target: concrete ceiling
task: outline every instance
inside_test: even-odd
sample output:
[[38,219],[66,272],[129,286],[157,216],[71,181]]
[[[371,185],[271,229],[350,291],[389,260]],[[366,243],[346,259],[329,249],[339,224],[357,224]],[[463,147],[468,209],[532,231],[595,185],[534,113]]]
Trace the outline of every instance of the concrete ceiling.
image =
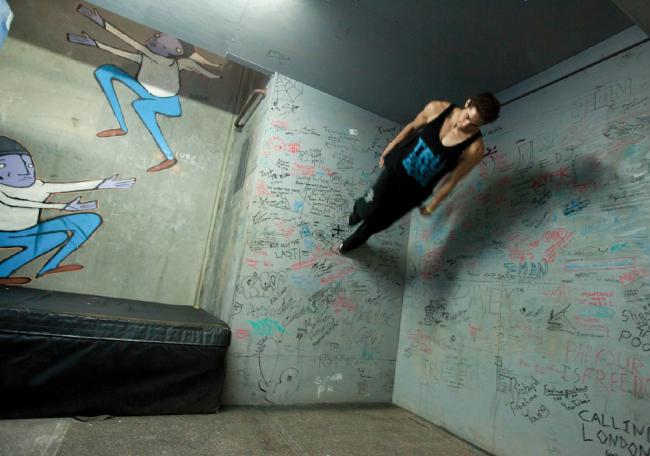
[[402,123],[410,121],[428,100],[441,98],[461,103],[470,95],[484,90],[498,92],[634,25],[633,21],[609,0],[248,0],[93,0],[95,4],[147,26],[171,34],[215,53],[252,66],[278,72],[389,119]]

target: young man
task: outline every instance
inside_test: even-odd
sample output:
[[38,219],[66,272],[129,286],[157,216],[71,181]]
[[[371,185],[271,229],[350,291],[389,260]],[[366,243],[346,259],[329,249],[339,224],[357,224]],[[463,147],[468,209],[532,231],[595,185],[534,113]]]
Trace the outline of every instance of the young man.
[[444,175],[449,174],[449,178],[441,185],[429,203],[420,207],[421,215],[430,216],[444,199],[465,175],[483,159],[484,147],[479,127],[498,119],[500,103],[491,93],[483,93],[467,100],[463,108],[446,101],[430,101],[414,120],[404,127],[394,140],[389,143],[380,157],[379,166],[384,168],[374,185],[363,197],[356,200],[348,222],[351,226],[361,223],[357,230],[339,245],[338,252],[344,254],[362,245],[371,235],[387,228],[413,208],[421,205]]

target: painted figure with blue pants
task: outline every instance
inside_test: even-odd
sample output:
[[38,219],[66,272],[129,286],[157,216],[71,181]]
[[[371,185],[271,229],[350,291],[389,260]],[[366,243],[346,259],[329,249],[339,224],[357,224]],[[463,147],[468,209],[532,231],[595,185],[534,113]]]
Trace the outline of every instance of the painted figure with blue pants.
[[167,143],[157,122],[156,114],[161,114],[171,117],[178,117],[182,114],[179,96],[160,97],[152,94],[136,79],[121,69],[113,65],[103,65],[95,70],[95,76],[107,98],[120,127],[119,129],[100,132],[97,136],[104,137],[126,134],[128,130],[121,107],[114,88],[114,81],[119,81],[128,87],[141,98],[132,102],[132,106],[153,137],[161,151],[169,161],[174,160],[173,152]]
[[196,52],[192,46],[169,35],[156,33],[143,44],[133,39],[105,20],[96,9],[91,9],[83,5],[78,5],[77,11],[136,50],[136,53],[122,50],[97,41],[84,32],[80,35],[69,33],[66,38],[72,43],[95,47],[138,63],[139,69],[135,77],[114,65],[103,65],[96,69],[95,76],[110,105],[120,127],[97,132],[97,136],[101,138],[126,135],[128,130],[120,103],[115,91],[114,82],[121,82],[140,97],[132,103],[134,109],[152,136],[165,159],[160,163],[146,170],[150,172],[157,172],[175,165],[177,161],[159,126],[156,115],[160,114],[170,117],[180,117],[182,113],[179,95],[180,86],[180,70],[191,70],[209,78],[222,78],[204,69],[200,64],[217,67],[222,65],[208,61]]
[[8,35],[9,30],[13,19],[13,14],[9,6],[5,0],[0,0],[0,48],[2,48],[4,42]]
[[[102,220],[99,215],[92,213],[83,213],[63,216],[42,222],[30,228],[16,231],[0,231],[0,247],[18,247],[22,250],[0,263],[0,283],[16,271],[33,260],[61,246],[60,250],[38,271],[37,278],[52,273],[79,270],[82,266],[70,264],[61,266],[61,262],[85,243],[101,224]],[[16,283],[18,278],[13,278],[10,282]]]
[[96,201],[82,202],[80,196],[67,203],[51,203],[46,201],[52,194],[104,189],[131,189],[135,183],[135,179],[120,180],[116,174],[107,179],[67,183],[49,183],[36,179],[34,165],[30,154],[21,144],[10,138],[0,136],[0,248],[18,248],[19,251],[0,261],[0,285],[19,285],[32,281],[27,277],[11,277],[15,272],[32,261],[50,252],[55,252],[35,276],[41,277],[49,274],[81,270],[82,266],[78,264],[61,264],[64,260],[86,243],[91,236],[102,224],[102,219],[98,214],[87,212],[64,215],[40,222],[40,213],[42,209],[54,209],[72,212],[93,210],[97,208]]

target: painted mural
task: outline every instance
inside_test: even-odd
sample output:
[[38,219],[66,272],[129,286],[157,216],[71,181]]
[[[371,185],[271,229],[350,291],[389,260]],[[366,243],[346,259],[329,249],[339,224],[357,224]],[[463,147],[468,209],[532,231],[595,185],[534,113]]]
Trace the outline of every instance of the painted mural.
[[[43,231],[39,224],[57,216],[84,215],[88,224],[79,229],[89,237],[82,252],[77,252],[37,274],[41,262],[61,249],[40,242],[29,250],[22,246],[0,248],[0,262],[22,249],[26,251],[4,264],[2,283],[21,284],[33,279],[29,286],[71,292],[186,305],[195,304],[202,279],[206,245],[212,234],[227,168],[232,161],[233,124],[239,101],[253,89],[266,84],[267,77],[209,52],[90,4],[76,0],[11,1],[14,18],[8,38],[0,52],[0,134],[26,145],[37,167],[38,180],[48,183],[82,181],[109,176],[116,170],[125,170],[120,176],[138,178],[138,185],[130,192],[115,192],[87,198],[101,200],[101,210],[51,206],[79,196],[50,186],[51,196],[39,194],[36,200],[46,206],[18,223],[17,210],[1,205],[6,245],[14,245],[13,231],[31,228]],[[53,274],[62,266],[71,271],[71,262],[86,266],[79,274]],[[75,236],[62,255],[81,245],[82,236]],[[15,271],[11,263],[28,261]],[[63,218],[75,224],[84,217]],[[6,17],[0,7],[0,26]],[[93,190],[91,183],[80,185],[85,189]],[[53,250],[43,254],[38,248]]]
[[0,49],[2,48],[3,44],[7,37],[13,18],[13,14],[6,1],[7,0],[0,0]]
[[[53,203],[47,201],[49,197],[56,194],[109,189],[131,189],[135,184],[135,179],[119,179],[117,174],[105,179],[63,183],[44,182],[36,177],[34,162],[30,153],[23,145],[8,137],[0,136],[0,249],[20,249],[0,263],[0,285],[20,285],[30,282],[31,278],[12,275],[20,268],[48,253],[54,253],[37,273],[37,278],[50,274],[82,270],[83,265],[72,263],[61,263],[86,243],[102,224],[101,216],[91,211],[97,209],[97,201],[83,201],[79,196],[66,203]],[[72,213],[47,219],[40,218],[42,209],[52,209]]]
[[156,116],[181,117],[182,111],[179,93],[181,88],[180,71],[185,70],[194,72],[211,79],[218,79],[222,77],[205,69],[202,65],[219,68],[222,64],[212,62],[203,57],[189,44],[169,35],[157,32],[143,43],[137,41],[104,19],[98,11],[79,4],[76,11],[133,49],[135,52],[119,49],[94,39],[84,31],[79,34],[67,33],[67,40],[71,43],[97,48],[137,63],[139,67],[135,76],[130,74],[118,66],[108,64],[100,66],[95,70],[94,75],[110,106],[118,123],[118,128],[108,128],[97,133],[97,137],[104,138],[127,135],[128,130],[123,111],[115,87],[115,82],[119,82],[135,93],[139,98],[132,103],[133,108],[165,157],[163,161],[147,169],[148,172],[158,172],[173,166],[178,162],[158,123]]

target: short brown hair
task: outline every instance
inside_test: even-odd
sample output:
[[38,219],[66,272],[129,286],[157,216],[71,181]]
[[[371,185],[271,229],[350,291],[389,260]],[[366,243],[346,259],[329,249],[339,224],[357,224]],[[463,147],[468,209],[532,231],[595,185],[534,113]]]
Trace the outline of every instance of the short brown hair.
[[484,123],[490,123],[496,120],[499,116],[501,104],[497,98],[492,93],[487,92],[476,95],[470,98],[470,106],[474,106]]

